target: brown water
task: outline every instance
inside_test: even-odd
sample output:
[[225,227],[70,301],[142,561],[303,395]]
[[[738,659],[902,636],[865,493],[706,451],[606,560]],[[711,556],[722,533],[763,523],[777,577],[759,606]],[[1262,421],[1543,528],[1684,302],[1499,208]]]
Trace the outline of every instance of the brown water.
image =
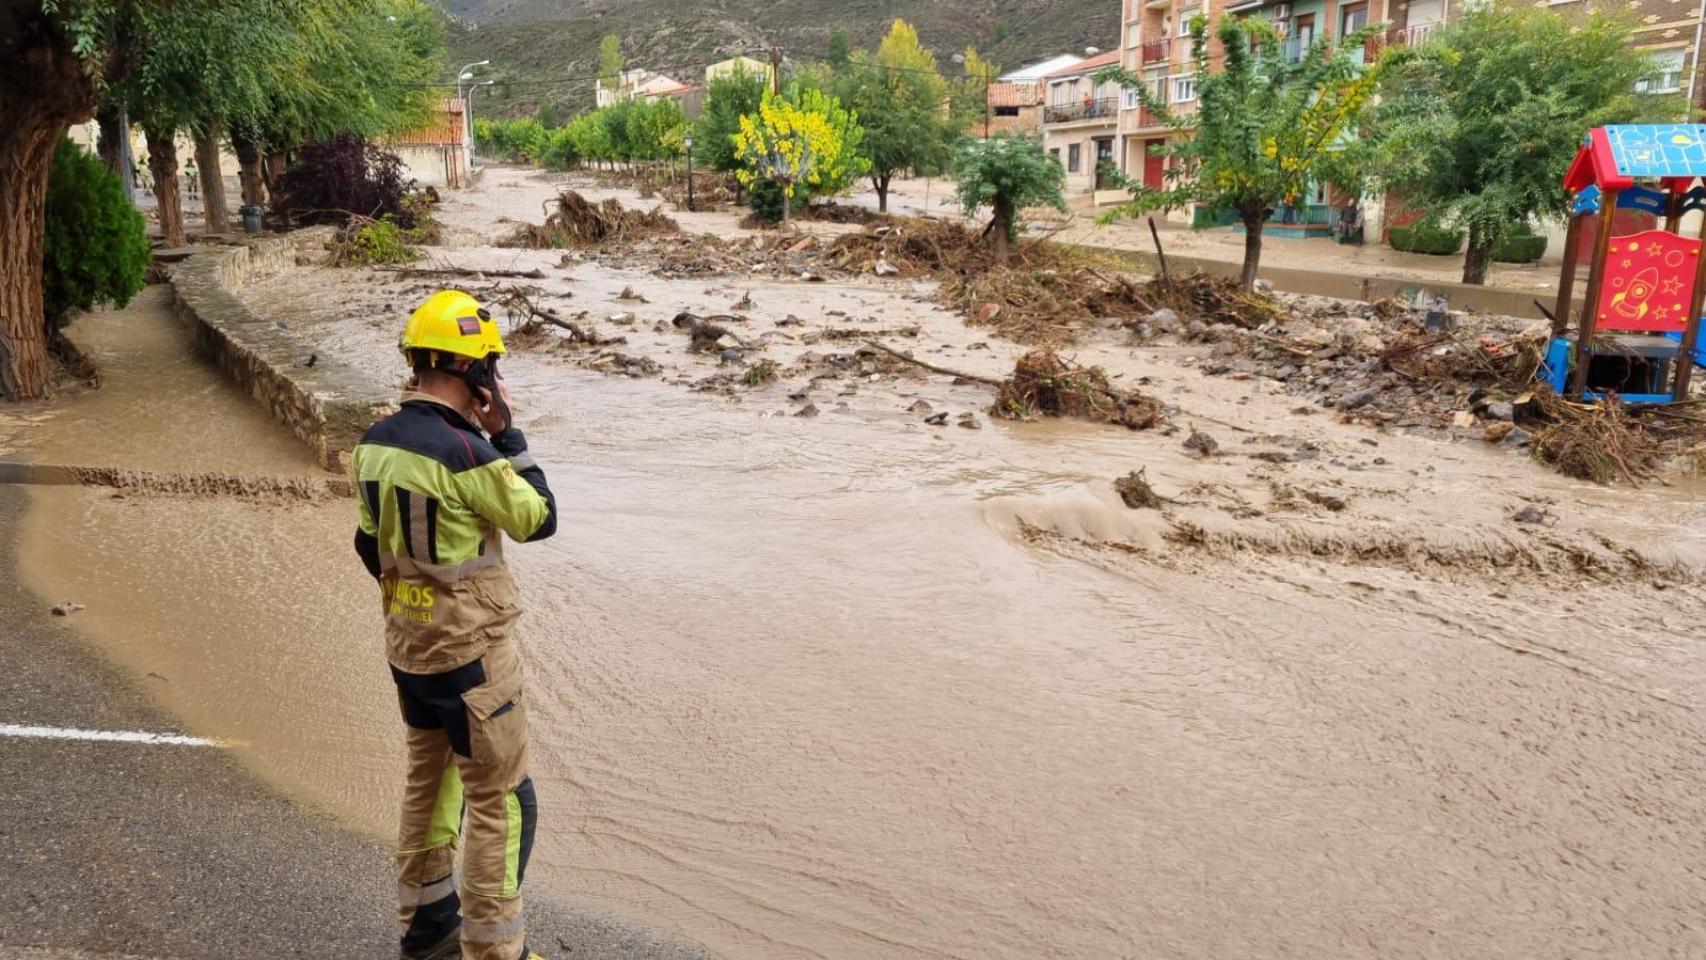
[[[763,417],[770,404],[728,404],[661,383],[608,378],[521,356],[508,366],[524,424],[563,508],[559,537],[510,553],[529,607],[522,627],[535,696],[535,759],[544,815],[531,884],[657,924],[736,957],[1486,957],[1702,955],[1706,802],[1699,791],[1703,661],[1692,638],[1706,605],[1698,579],[1649,566],[1699,558],[1700,504],[1671,490],[1606,491],[1557,480],[1520,461],[1434,441],[1381,437],[1384,468],[1370,465],[1357,428],[1310,420],[1328,456],[1273,472],[1231,456],[1199,464],[1172,438],[1066,424],[935,431],[872,416]],[[349,548],[352,507],[42,489],[25,527],[26,573],[37,591],[90,604],[75,621],[201,733],[243,739],[256,770],[377,835],[390,832],[401,758],[373,596]],[[89,463],[96,449],[149,468],[309,472],[303,457],[203,369],[163,393],[124,386],[154,365],[109,368],[110,391],[78,398],[22,442],[33,457]],[[1196,412],[1270,431],[1289,424],[1285,403],[1231,383],[1172,381]],[[1345,488],[1354,504],[1342,514],[1300,511],[1242,524],[1206,502],[1216,496],[1268,504],[1273,479]],[[1142,463],[1165,493],[1202,487],[1174,516],[1202,524],[1206,541],[1186,544],[1162,518],[1121,508],[1106,480]],[[145,340],[159,303],[148,302],[88,333],[138,360],[171,339]],[[360,363],[391,364],[390,332],[353,324],[333,336]],[[1537,533],[1503,520],[1518,492],[1551,498],[1564,520]],[[1356,543],[1390,545],[1349,562]]]

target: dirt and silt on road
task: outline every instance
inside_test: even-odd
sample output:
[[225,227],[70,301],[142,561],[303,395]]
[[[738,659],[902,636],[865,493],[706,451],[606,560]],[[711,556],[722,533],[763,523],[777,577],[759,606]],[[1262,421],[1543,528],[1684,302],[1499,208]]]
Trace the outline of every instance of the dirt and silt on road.
[[[529,287],[532,302],[625,344],[570,348],[542,338],[506,363],[526,431],[560,494],[563,534],[514,551],[534,695],[536,774],[546,811],[530,885],[668,928],[732,957],[1664,956],[1706,951],[1697,921],[1706,803],[1698,789],[1704,669],[1690,637],[1703,612],[1701,504],[1688,481],[1605,488],[1551,474],[1515,449],[1474,438],[1350,424],[1265,374],[1204,376],[1214,345],[1132,346],[1129,330],[1089,331],[1067,353],[1166,403],[1173,433],[1061,421],[1010,423],[989,418],[992,390],[853,354],[869,336],[951,369],[1001,378],[1025,349],[941,306],[930,283],[902,277],[661,276],[650,254],[583,256],[491,246],[559,186],[533,173],[490,169],[481,188],[445,203],[451,245],[430,251],[440,264],[543,272],[544,279],[467,281],[475,289]],[[249,741],[248,762],[295,793],[381,836],[390,831],[401,759],[371,590],[350,554],[348,506],[43,489],[24,535],[34,589],[90,604],[75,621],[199,731]],[[123,371],[35,423],[0,430],[33,458],[83,463],[110,456],[143,468],[312,472],[232,390],[123,392]],[[396,378],[395,331],[430,279],[307,266],[248,294],[327,352]],[[674,316],[724,314],[743,354],[693,353]],[[1129,510],[1111,482],[1137,469],[1170,504]],[[81,321],[95,338],[127,350],[135,332],[102,316]],[[730,233],[733,214],[679,215],[687,229]],[[744,370],[772,359],[779,379],[748,385]],[[1217,439],[1213,454],[1185,446],[1193,430]]]

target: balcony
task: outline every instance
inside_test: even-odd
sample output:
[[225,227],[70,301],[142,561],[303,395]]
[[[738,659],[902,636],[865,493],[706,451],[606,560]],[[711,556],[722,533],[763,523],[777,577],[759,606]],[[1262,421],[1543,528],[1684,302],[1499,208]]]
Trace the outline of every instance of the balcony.
[[1419,46],[1427,42],[1440,23],[1432,22],[1394,29],[1371,39],[1364,45],[1362,62],[1372,62],[1384,47],[1400,46]]
[[1145,65],[1168,61],[1170,52],[1170,41],[1166,39],[1148,41],[1142,45],[1140,55],[1140,64]]
[[1094,120],[1105,119],[1111,122],[1118,116],[1118,97],[1098,98],[1074,103],[1045,105],[1043,115],[1043,123],[1071,123]]

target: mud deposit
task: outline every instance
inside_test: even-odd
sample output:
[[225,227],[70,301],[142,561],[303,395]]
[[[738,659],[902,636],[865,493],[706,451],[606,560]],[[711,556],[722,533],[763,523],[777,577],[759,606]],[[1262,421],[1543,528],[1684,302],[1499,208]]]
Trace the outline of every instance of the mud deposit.
[[[981,376],[1004,376],[1023,348],[964,325],[915,281],[805,282],[657,278],[647,271],[489,246],[560,184],[496,168],[444,212],[455,244],[433,254],[458,266],[546,270],[536,301],[628,341],[613,349],[656,366],[631,378],[548,342],[506,361],[520,418],[564,508],[559,537],[510,552],[524,593],[542,829],[528,884],[673,929],[730,957],[1652,957],[1702,954],[1706,799],[1701,790],[1703,505],[1674,488],[1606,489],[1550,475],[1518,453],[1304,415],[1276,383],[1204,376],[1186,349],[1134,348],[1112,334],[1086,339],[1073,355],[1168,403],[1177,432],[986,420],[990,388],[867,359],[827,360],[846,328]],[[390,832],[399,764],[395,707],[383,666],[376,600],[348,546],[354,510],[342,504],[205,502],[54,488],[40,493],[26,533],[32,587],[90,604],[74,622],[139,673],[198,732],[246,740],[256,769],[376,834]],[[307,268],[255,295],[330,354],[400,378],[394,338],[422,280]],[[733,314],[743,359],[693,352],[671,316]],[[227,457],[196,468],[248,474],[276,429],[227,425]],[[43,425],[42,459],[64,460],[98,425],[72,419]],[[1153,509],[1126,508],[1112,482],[1140,468],[1161,499]],[[174,435],[176,406],[139,417],[126,450]],[[682,216],[684,229],[732,229],[734,212]],[[742,376],[758,358],[776,361],[776,380]]]

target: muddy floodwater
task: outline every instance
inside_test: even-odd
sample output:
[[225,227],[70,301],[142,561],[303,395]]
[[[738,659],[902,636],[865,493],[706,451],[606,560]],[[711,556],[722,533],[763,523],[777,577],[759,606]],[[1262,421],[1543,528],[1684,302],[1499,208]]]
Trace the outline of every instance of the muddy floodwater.
[[[1562,479],[1504,451],[1302,416],[1256,382],[1211,381],[1171,358],[1093,342],[1081,354],[1151,386],[1228,452],[1203,460],[1173,436],[1073,423],[924,426],[907,405],[982,412],[989,393],[936,376],[820,387],[819,416],[798,417],[786,383],[728,398],[679,383],[717,371],[673,333],[644,333],[695,296],[722,304],[752,287],[756,329],[806,307],[911,318],[961,366],[994,374],[1014,353],[901,288],[667,282],[583,263],[561,281],[597,313],[639,312],[631,346],[664,364],[662,377],[627,379],[520,352],[506,364],[521,420],[563,511],[557,538],[508,552],[522,590],[541,825],[529,889],[635,918],[738,958],[1684,957],[1706,955],[1706,791],[1702,791],[1702,505],[1687,485],[1608,489]],[[384,664],[377,597],[350,549],[354,506],[40,489],[25,529],[26,573],[41,596],[88,603],[74,622],[196,732],[243,740],[245,762],[298,797],[380,837],[391,831],[401,765],[399,722]],[[211,370],[187,360],[150,392],[148,364],[110,367],[108,388],[0,427],[9,456],[163,469],[312,474],[308,458]],[[341,316],[293,316],[308,338],[389,377],[404,304],[359,296],[364,274],[307,269],[254,293],[256,304],[303,303],[306,290],[350,291]],[[555,259],[480,246],[497,215],[536,212],[542,184],[492,173],[487,185],[446,212],[464,243],[440,256]],[[84,318],[77,331],[112,359],[169,354],[174,337],[157,287],[128,312]],[[1137,467],[1178,505],[1166,512],[1127,510],[1109,482]],[[1513,525],[1511,513],[1542,502],[1553,522]],[[1301,449],[1313,455],[1280,462],[1241,451]],[[613,294],[631,284],[650,302],[626,307]]]

